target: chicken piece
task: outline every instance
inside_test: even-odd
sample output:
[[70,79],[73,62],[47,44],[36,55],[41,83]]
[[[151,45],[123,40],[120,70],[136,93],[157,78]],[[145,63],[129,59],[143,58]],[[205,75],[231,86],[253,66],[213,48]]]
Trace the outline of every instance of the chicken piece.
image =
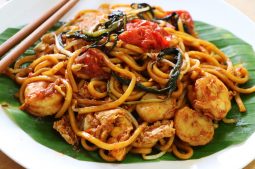
[[220,120],[224,118],[227,114],[231,108],[231,102],[230,93],[225,85],[216,76],[206,73],[205,75],[200,78],[196,80],[194,87],[190,90],[189,91],[189,99],[193,106],[195,110],[202,112],[206,115],[213,119],[218,120]]
[[[132,121],[128,118],[126,110],[121,108],[115,108],[117,109],[108,110],[100,112],[94,113],[94,117],[90,114],[87,115],[83,121],[84,123],[82,126],[85,131],[90,133],[96,137],[102,139],[108,143],[114,143],[127,140],[130,136],[133,129]],[[120,161],[124,159],[127,152],[125,147],[121,149],[117,149],[109,151],[109,154],[117,160]],[[106,132],[107,137],[106,138],[102,138],[102,132]]]
[[94,118],[95,117],[91,114],[88,114],[84,119],[83,117],[83,122],[81,124],[83,125],[81,126],[82,130],[85,130],[91,128],[95,128],[100,125],[100,123],[98,119]]
[[[127,153],[126,148],[125,146],[124,148],[116,149],[109,151],[109,155],[110,155],[116,159],[118,161],[122,161],[125,157]],[[115,143],[121,141],[126,141],[124,140],[128,139],[128,137],[124,138],[126,137],[117,138],[119,137],[110,137],[107,142],[110,143]]]
[[54,122],[53,127],[53,128],[59,132],[62,137],[66,140],[66,142],[72,145],[77,145],[78,143],[78,139],[76,135],[72,129],[69,119],[67,116],[63,116],[60,120]]
[[41,39],[41,42],[37,44],[34,48],[34,50],[36,54],[38,57],[44,54],[48,54],[54,51],[52,51],[53,49],[53,44],[55,44],[55,37],[53,33],[48,33],[44,35],[43,35]]
[[170,137],[171,137],[175,134],[175,130],[173,127],[173,121],[165,120],[161,122],[160,121],[156,122],[150,126],[147,126],[137,139],[135,143],[134,144],[135,147],[150,147],[154,146],[157,142],[159,140],[163,138]]
[[118,133],[126,133],[130,132],[133,128],[131,121],[128,119],[127,118],[127,112],[125,109],[119,108],[115,108],[117,109],[108,110],[96,113],[95,114],[96,119],[98,119],[100,123],[100,125],[104,127],[104,129],[108,129],[109,133],[110,131],[113,137],[117,137],[119,135],[115,133],[113,134],[117,127],[119,129]]
[[195,146],[204,145],[208,143],[212,140],[214,133],[214,127],[211,119],[201,113],[198,112],[193,110],[188,107],[181,108],[183,109],[178,110],[175,116],[174,121],[174,126],[176,130],[176,135],[183,141],[188,143],[193,146]]
[[[133,128],[132,124],[131,123],[127,118],[122,116],[122,117],[117,118],[115,122],[115,126],[111,132],[111,136],[109,140],[108,139],[108,143],[112,143],[122,141],[124,141],[128,139],[130,135],[130,133]],[[118,161],[122,161],[124,159],[127,152],[126,150],[126,146],[125,148],[117,149],[110,151],[109,152],[110,155],[114,157]]]
[[49,44],[50,45],[55,43],[55,34],[53,33],[48,33],[44,35],[43,35],[41,39],[43,43]]
[[77,25],[81,31],[82,30],[88,32],[93,32],[97,25],[101,23],[105,20],[107,15],[105,15],[102,13],[96,10],[92,10],[88,11],[86,10],[78,13],[78,15],[76,15],[76,19],[74,23],[74,25]]
[[125,148],[117,149],[109,151],[109,154],[113,157],[118,161],[123,161],[127,153],[126,146]]
[[45,116],[54,115],[61,108],[63,99],[63,96],[54,89],[54,83],[49,83],[44,81],[40,81],[38,82],[34,82],[27,85],[24,92],[24,103],[21,108],[22,110],[26,110],[33,115],[41,117]]
[[[159,120],[163,120],[172,118],[176,109],[176,99],[174,98],[168,98],[168,99],[162,102],[142,103],[136,105],[136,110],[138,114],[144,121],[149,122],[154,122]],[[145,95],[144,95],[141,100],[158,99],[157,95],[149,93]]]

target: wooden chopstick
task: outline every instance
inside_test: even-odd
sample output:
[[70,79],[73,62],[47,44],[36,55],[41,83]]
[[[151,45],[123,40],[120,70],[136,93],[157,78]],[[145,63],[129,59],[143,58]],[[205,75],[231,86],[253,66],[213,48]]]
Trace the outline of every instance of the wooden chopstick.
[[32,32],[46,20],[53,14],[58,10],[66,3],[69,1],[67,0],[60,0],[58,3],[47,11],[34,22],[33,22],[30,24],[29,24],[23,28],[13,36],[3,43],[0,47],[0,57],[6,53],[9,50],[13,47],[19,42],[22,40],[28,35]]
[[0,60],[0,73],[1,73],[12,63],[22,54],[31,46],[48,30],[67,12],[80,0],[69,0],[68,2],[57,11],[49,18],[34,31],[12,50],[4,57]]

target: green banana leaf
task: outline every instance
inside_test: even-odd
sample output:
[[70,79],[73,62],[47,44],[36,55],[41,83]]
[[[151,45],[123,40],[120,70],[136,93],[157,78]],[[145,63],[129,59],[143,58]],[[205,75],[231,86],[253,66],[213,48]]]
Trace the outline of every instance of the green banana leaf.
[[[0,103],[8,103],[8,107],[5,107],[5,113],[21,128],[30,136],[39,143],[59,152],[72,157],[76,159],[88,161],[105,162],[98,156],[97,152],[88,152],[79,147],[74,148],[66,143],[61,137],[52,127],[54,119],[50,118],[43,119],[41,118],[36,118],[18,109],[20,104],[14,95],[18,90],[19,87],[10,79],[4,76],[0,76]],[[216,129],[214,139],[208,145],[194,148],[195,150],[192,158],[196,159],[210,155],[226,148],[231,145],[240,143],[246,140],[255,130],[255,94],[248,95],[241,95],[247,108],[247,113],[240,113],[237,106],[233,101],[232,108],[227,117],[230,118],[237,118],[238,122],[235,124],[228,124],[220,123],[218,128]],[[251,78],[250,80],[244,87],[255,85],[255,81],[254,77],[255,73],[254,65],[255,61],[255,54],[251,46],[228,31],[205,23],[196,21],[195,24],[196,30],[201,38],[209,41],[213,43],[217,46],[230,57],[234,64],[242,63],[248,70]],[[0,43],[2,43],[18,31],[20,29],[14,28],[9,28],[0,35]],[[145,162],[139,155],[128,154],[126,158],[122,163]],[[154,161],[165,160],[179,160],[170,154],[167,154],[162,157]],[[33,54],[32,46],[24,55]]]

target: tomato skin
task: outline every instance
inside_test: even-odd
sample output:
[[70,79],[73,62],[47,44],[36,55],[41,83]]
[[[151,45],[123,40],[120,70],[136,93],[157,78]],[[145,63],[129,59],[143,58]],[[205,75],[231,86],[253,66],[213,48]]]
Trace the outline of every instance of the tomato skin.
[[195,34],[194,27],[194,23],[192,18],[189,12],[185,10],[175,10],[177,11],[173,11],[167,12],[167,15],[169,15],[173,13],[173,12],[177,13],[182,20],[182,21],[186,26],[188,30],[188,34],[189,33],[193,35]]
[[101,55],[99,50],[94,48],[89,48],[85,53],[80,56],[77,57],[75,61],[77,63],[83,64],[84,65],[82,69],[81,70],[80,69],[81,73],[85,73],[87,75],[91,78],[99,77],[102,78],[106,78],[110,75],[101,68],[105,66],[103,58],[103,56]]
[[135,19],[126,24],[126,31],[125,31],[119,35],[119,39],[127,43],[131,44],[136,45],[144,49],[145,51],[150,50],[158,50],[169,47],[169,40],[171,37],[167,32],[156,23],[144,20],[139,19]]

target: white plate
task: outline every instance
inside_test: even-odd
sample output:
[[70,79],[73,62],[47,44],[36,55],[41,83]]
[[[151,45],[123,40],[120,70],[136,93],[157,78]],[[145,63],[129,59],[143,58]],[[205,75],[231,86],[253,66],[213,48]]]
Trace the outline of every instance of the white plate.
[[[133,168],[147,168],[145,169],[158,168],[162,169],[177,168],[202,169],[208,168],[215,169],[219,169],[232,168],[230,169],[241,168],[244,166],[250,161],[255,158],[255,148],[254,144],[255,140],[255,133],[248,140],[241,144],[232,146],[210,156],[198,160],[176,161],[167,161],[146,163],[124,164],[114,164],[80,161],[59,153],[40,144],[35,141],[23,131],[0,109],[0,146],[1,150],[17,162],[27,168],[35,168],[39,169],[52,168],[71,169],[90,168],[97,169],[102,168],[106,169],[113,168],[122,169]],[[154,5],[158,5],[167,10],[174,9],[184,9],[189,11],[195,20],[203,21],[227,29],[249,43],[255,48],[255,24],[242,14],[221,0],[184,0],[180,1],[174,0],[147,0],[146,2]],[[13,0],[0,9],[0,32],[9,27],[13,27],[27,24],[35,19],[44,11],[57,2],[57,0]],[[72,9],[63,19],[64,20],[70,19],[77,12],[82,9],[89,8],[97,8],[99,4],[106,2],[108,0],[95,0],[91,1],[87,0],[81,0],[81,2]],[[121,3],[134,2],[131,0],[126,0]],[[116,0],[111,0],[112,3],[122,2]],[[136,0],[138,2],[142,0]]]

